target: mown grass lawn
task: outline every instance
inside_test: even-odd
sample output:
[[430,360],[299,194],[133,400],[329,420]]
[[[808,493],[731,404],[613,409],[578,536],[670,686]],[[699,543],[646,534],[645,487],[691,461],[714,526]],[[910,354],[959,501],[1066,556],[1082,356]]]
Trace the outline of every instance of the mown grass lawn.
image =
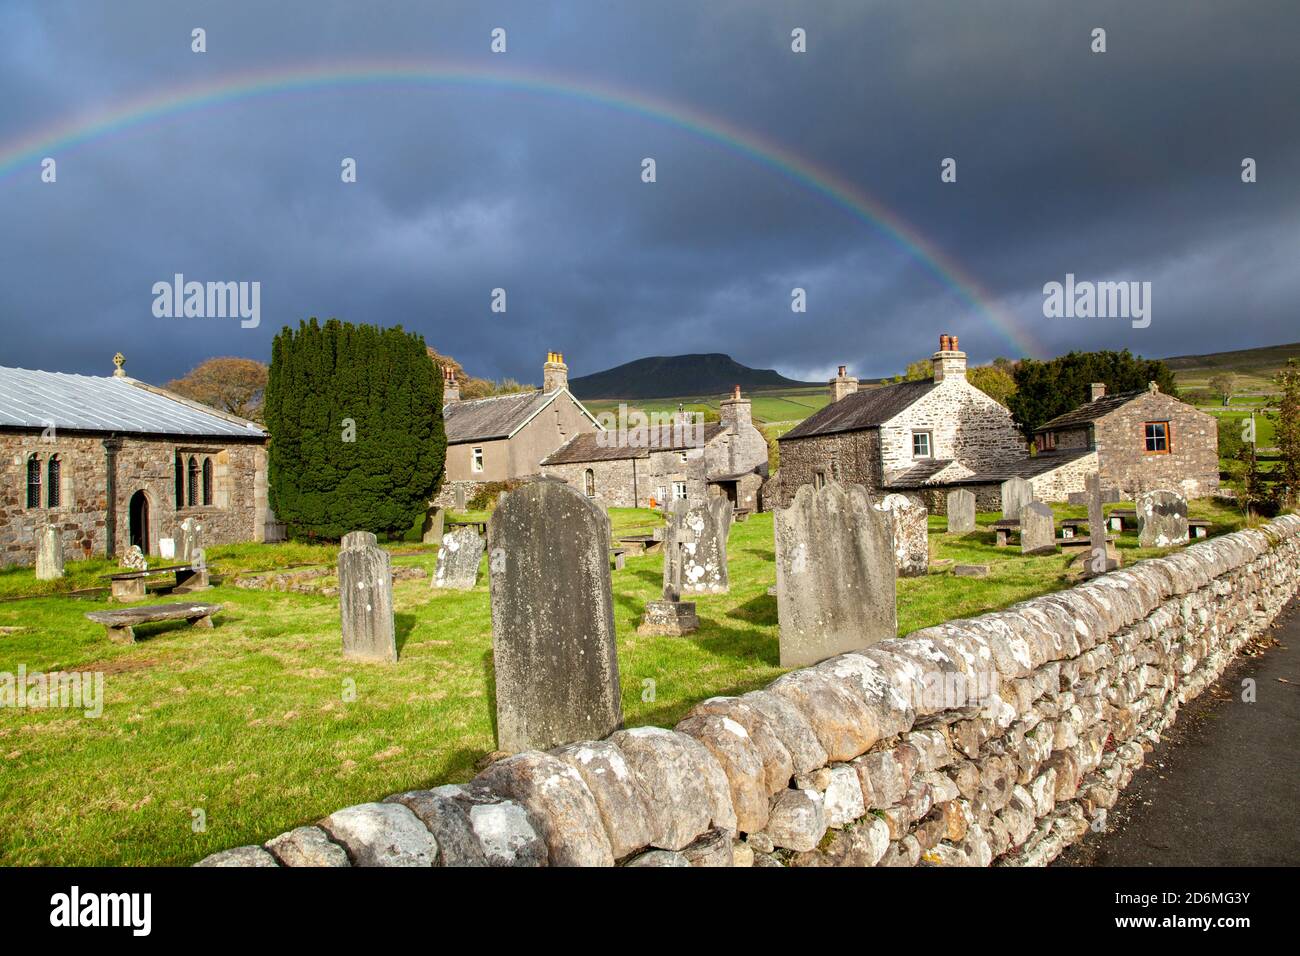
[[[0,601],[0,672],[100,671],[106,684],[102,718],[88,719],[78,711],[0,708],[0,862],[8,864],[188,864],[215,850],[262,840],[339,808],[407,789],[466,780],[495,745],[490,612],[485,568],[471,593],[431,592],[425,579],[394,585],[400,659],[396,665],[359,665],[341,659],[337,598],[239,589],[229,583],[236,572],[334,563],[333,546],[295,544],[213,547],[209,561],[226,582],[199,597],[226,605],[213,631],[168,624],[141,629],[137,645],[113,645],[83,613],[108,606],[102,597],[79,599],[63,593]],[[776,600],[765,593],[775,580],[771,514],[733,525],[730,550],[731,594],[697,599],[701,629],[690,638],[640,637],[634,632],[645,602],[660,592],[661,557],[632,557],[613,576],[624,713],[627,724],[672,724],[703,697],[754,690],[779,675]],[[943,518],[931,518],[933,557],[994,565],[989,578],[957,578],[946,572],[898,582],[900,632],[999,607],[1070,584],[1064,555],[1022,559],[1017,549],[996,549],[991,531],[955,538],[942,534]],[[38,585],[30,568],[0,571],[0,598],[95,585],[107,561],[72,564],[64,581]],[[612,511],[616,535],[648,528],[660,521],[652,511]],[[394,543],[395,564],[433,569],[434,555],[428,547]],[[1234,511],[1196,502],[1192,513],[1215,520],[1215,534],[1240,526]],[[1127,563],[1144,555],[1128,532],[1120,542]],[[1060,508],[1060,516],[1083,516],[1084,508]]]

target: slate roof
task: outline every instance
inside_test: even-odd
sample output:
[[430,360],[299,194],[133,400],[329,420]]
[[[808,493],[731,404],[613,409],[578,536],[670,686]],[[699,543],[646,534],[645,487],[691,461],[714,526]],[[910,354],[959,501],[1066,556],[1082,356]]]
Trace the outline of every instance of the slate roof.
[[886,482],[886,488],[897,489],[917,488],[922,486],[931,478],[952,463],[955,459],[930,459],[915,463],[911,468],[895,477],[892,481]]
[[560,393],[557,389],[549,393],[539,391],[510,394],[481,399],[456,402],[444,406],[443,413],[448,444],[453,444],[506,438]]
[[985,468],[973,475],[951,482],[955,485],[966,484],[984,484],[1004,481],[1012,477],[1031,478],[1044,474],[1092,453],[1092,449],[1073,449],[1062,451],[1047,451],[1003,464]]
[[1116,410],[1133,399],[1150,394],[1147,388],[1105,397],[1085,403],[1070,411],[1058,416],[1039,426],[1036,432],[1086,424],[1095,421]]
[[[638,445],[611,443],[613,436],[596,432],[584,432],[576,435],[542,461],[542,465],[551,465],[647,458],[651,452],[686,448],[690,446],[688,439],[694,439],[694,428],[676,429],[666,425],[657,436],[651,435],[648,443]],[[721,423],[705,423],[704,428],[704,442],[709,443],[726,429]]]
[[217,412],[207,411],[176,396],[150,388],[129,378],[92,376],[0,367],[0,428],[44,428],[49,426],[70,431],[264,439],[267,434],[260,425]]
[[891,419],[919,400],[936,387],[936,382],[928,380],[904,382],[881,387],[861,390],[826,406],[781,436],[777,441],[875,428]]

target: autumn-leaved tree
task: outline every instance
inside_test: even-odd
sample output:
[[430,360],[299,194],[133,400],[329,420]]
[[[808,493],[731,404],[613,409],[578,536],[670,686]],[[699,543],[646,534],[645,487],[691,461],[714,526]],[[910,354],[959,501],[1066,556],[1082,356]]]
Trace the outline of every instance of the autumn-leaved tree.
[[267,383],[269,370],[265,364],[252,359],[233,357],[218,357],[204,361],[185,376],[167,383],[167,389],[187,398],[244,418],[260,421],[263,398]]
[[1011,374],[1003,368],[993,365],[976,367],[968,370],[967,379],[970,383],[1001,404],[1006,407],[1009,399],[1016,389],[1016,384]]

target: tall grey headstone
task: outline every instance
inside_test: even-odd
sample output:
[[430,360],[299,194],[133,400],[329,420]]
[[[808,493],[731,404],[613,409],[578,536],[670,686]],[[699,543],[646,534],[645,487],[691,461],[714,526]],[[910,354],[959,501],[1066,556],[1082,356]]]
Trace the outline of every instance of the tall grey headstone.
[[439,551],[431,587],[452,590],[471,590],[475,585],[480,564],[484,551],[484,541],[472,526],[459,526],[442,536],[442,545]]
[[1004,519],[1019,518],[1021,509],[1033,500],[1032,485],[1025,479],[1018,477],[1013,477],[1003,482],[1001,486],[1002,514]]
[[176,556],[179,563],[184,564],[189,564],[193,562],[196,556],[202,549],[202,525],[195,521],[194,517],[188,517],[180,524],[179,543],[179,549]]
[[1084,574],[1091,576],[1115,569],[1119,566],[1118,554],[1111,554],[1115,550],[1109,543],[1103,505],[1104,497],[1099,473],[1094,472],[1085,476],[1085,483],[1088,512],[1089,544],[1088,557],[1084,565]]
[[463,484],[457,482],[454,489],[454,506],[456,511],[463,512],[466,507],[466,490]]
[[683,500],[674,502],[667,514],[667,527],[664,539],[665,564],[664,569],[665,597],[671,585],[677,595],[697,593],[728,593],[729,577],[727,561],[727,544],[731,523],[733,506],[727,498],[711,498],[694,506]]
[[426,514],[422,528],[422,543],[440,544],[444,535],[445,521],[445,511],[441,508],[432,508]]
[[927,574],[929,566],[928,510],[903,494],[888,494],[874,507],[885,513],[891,524],[892,536],[896,567],[899,576],[921,576]]
[[1142,548],[1167,547],[1187,543],[1189,539],[1188,526],[1188,509],[1186,499],[1175,492],[1167,490],[1156,490],[1139,495],[1135,501],[1138,521],[1138,544]]
[[357,660],[393,662],[397,660],[392,592],[391,559],[387,551],[377,546],[377,539],[372,532],[356,531],[344,536],[339,554],[338,577],[344,657]]
[[965,489],[959,489],[949,492],[947,498],[947,532],[953,534],[966,534],[974,531],[976,527],[976,498],[973,492]]
[[53,580],[64,577],[64,560],[60,532],[55,525],[46,525],[36,529],[37,549],[35,573],[38,580]]
[[1040,554],[1055,551],[1055,538],[1054,517],[1051,507],[1043,502],[1031,501],[1023,506],[1019,515],[1020,525],[1021,551],[1025,554]]
[[775,543],[780,654],[781,667],[805,666],[897,636],[896,569],[891,519],[874,506],[862,485],[843,486],[832,481],[816,491],[809,485],[800,486],[789,508],[775,512]]
[[608,552],[610,533],[608,518],[582,494],[560,481],[542,479],[505,493],[500,499],[488,532],[491,603],[497,710],[497,748],[512,753],[533,749],[544,750],[573,741],[602,739],[622,725],[621,697]]

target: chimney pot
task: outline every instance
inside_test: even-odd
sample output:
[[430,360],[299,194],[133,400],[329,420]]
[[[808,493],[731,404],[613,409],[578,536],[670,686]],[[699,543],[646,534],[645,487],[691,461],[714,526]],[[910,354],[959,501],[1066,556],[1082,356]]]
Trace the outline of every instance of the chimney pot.
[[838,368],[838,376],[842,378],[846,376],[846,366],[841,364]]

